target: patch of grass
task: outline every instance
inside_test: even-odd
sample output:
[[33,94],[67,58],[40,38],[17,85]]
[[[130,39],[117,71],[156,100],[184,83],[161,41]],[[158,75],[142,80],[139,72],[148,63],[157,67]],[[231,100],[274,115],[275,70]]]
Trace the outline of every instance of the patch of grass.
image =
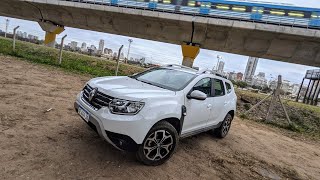
[[[0,54],[13,56],[21,58],[31,62],[48,65],[52,66],[59,67],[67,71],[88,74],[95,76],[115,76],[116,62],[114,61],[105,60],[100,58],[89,56],[71,52],[64,51],[61,65],[58,64],[58,55],[59,51],[56,49],[30,43],[20,41],[16,41],[16,51],[12,51],[12,39],[0,37]],[[124,64],[120,64],[118,75],[130,75],[145,70],[143,68],[136,66]]]
[[270,101],[265,102],[251,113],[250,115],[244,116],[241,114],[248,110],[249,107],[254,105],[267,96],[264,94],[260,94],[248,91],[237,90],[236,92],[238,96],[241,97],[250,102],[251,103],[244,102],[239,98],[238,103],[238,111],[240,118],[245,119],[256,120],[254,121],[265,123],[272,126],[284,129],[311,137],[316,139],[320,139],[320,107],[316,106],[313,106],[297,102],[290,100],[283,100],[287,110],[290,118],[293,124],[292,125],[288,125],[286,118],[282,109],[279,103],[276,106],[275,110],[273,114],[273,120],[269,122],[261,121],[266,115],[268,106]]
[[244,105],[245,110],[249,111],[248,110],[252,107],[252,105],[247,103],[245,104]]
[[239,118],[240,117],[242,119],[248,119],[248,116],[245,114],[240,114]]

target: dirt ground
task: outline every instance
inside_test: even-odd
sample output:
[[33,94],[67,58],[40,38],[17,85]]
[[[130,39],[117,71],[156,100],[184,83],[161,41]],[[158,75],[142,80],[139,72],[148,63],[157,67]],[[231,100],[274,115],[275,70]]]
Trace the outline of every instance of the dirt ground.
[[[30,63],[9,57],[0,56],[0,179],[140,179],[258,179],[320,179],[320,143],[293,139],[284,135],[276,129],[254,122],[235,119],[229,135],[223,140],[217,139],[208,133],[204,133],[193,137],[181,140],[177,151],[171,160],[162,166],[154,167],[144,166],[136,161],[134,154],[121,152],[115,149],[97,136],[80,118],[74,110],[73,105],[76,95],[90,77],[68,73],[54,68]],[[45,112],[49,108],[53,108],[50,112]]]

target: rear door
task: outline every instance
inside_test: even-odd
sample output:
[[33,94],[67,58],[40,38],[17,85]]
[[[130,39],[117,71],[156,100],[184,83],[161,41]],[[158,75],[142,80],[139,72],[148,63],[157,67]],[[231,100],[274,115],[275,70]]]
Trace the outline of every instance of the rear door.
[[209,100],[211,100],[212,108],[210,116],[208,120],[207,126],[211,126],[216,125],[220,122],[224,120],[226,113],[227,100],[226,91],[225,85],[223,80],[219,78],[213,78],[213,97]]

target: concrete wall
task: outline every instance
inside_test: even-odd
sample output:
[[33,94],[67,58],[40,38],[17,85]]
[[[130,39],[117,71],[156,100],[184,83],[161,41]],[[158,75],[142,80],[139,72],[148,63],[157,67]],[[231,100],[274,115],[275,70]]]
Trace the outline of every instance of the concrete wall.
[[53,0],[1,0],[0,11],[0,15],[36,21],[45,20],[49,20],[58,24],[70,27],[92,30],[158,41],[177,44],[181,44],[184,41],[190,41],[192,27],[191,22],[195,20],[195,31],[194,42],[200,43],[202,48],[232,53],[276,60],[313,66],[320,66],[320,30],[288,27],[266,24],[201,17],[192,17],[192,16],[142,10],[79,3]]

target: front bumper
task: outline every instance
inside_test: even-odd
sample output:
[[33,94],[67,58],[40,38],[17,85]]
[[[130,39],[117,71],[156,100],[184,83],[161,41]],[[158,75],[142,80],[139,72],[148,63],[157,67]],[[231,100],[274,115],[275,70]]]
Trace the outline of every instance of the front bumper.
[[[105,130],[105,129],[101,120],[94,115],[92,114],[90,114],[88,122],[84,121],[85,122],[95,131],[99,134],[100,138],[101,137],[116,148],[120,150],[129,151],[135,151],[138,149],[138,145],[133,139],[126,135],[120,134]],[[84,108],[82,104],[77,100],[74,104],[74,107],[77,113],[80,105],[83,109]]]

